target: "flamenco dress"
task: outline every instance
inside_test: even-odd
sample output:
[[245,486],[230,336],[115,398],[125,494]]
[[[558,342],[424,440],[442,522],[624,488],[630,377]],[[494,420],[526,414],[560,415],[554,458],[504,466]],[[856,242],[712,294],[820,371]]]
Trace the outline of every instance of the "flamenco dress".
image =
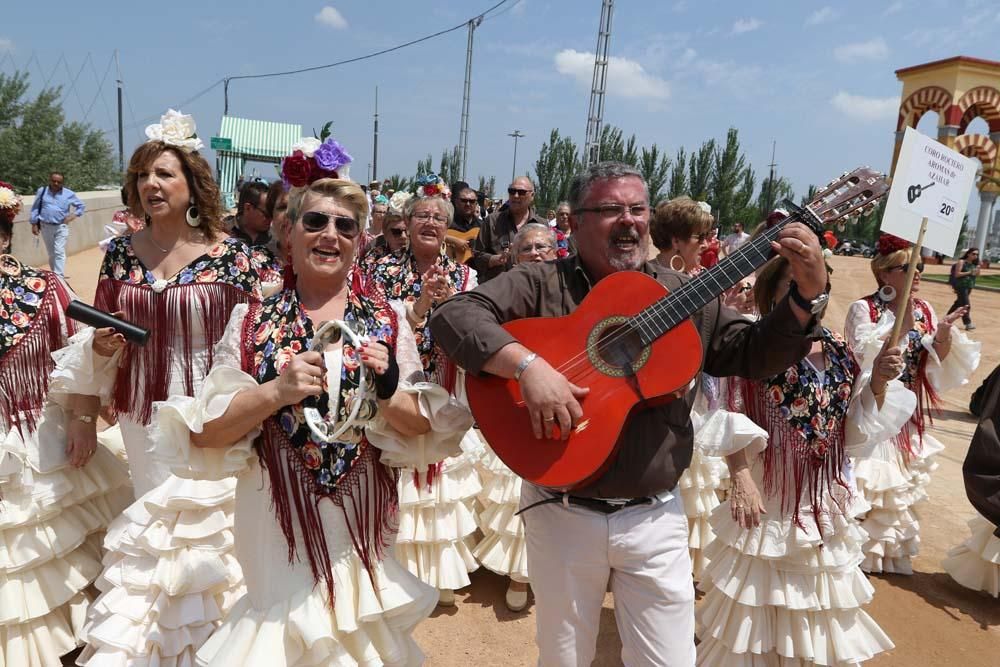
[[872,600],[873,588],[859,568],[865,535],[852,516],[864,509],[863,499],[853,493],[845,478],[848,448],[882,436],[908,419],[916,398],[898,382],[891,383],[881,410],[868,388],[870,370],[856,373],[845,344],[825,330],[826,369],[816,369],[806,359],[784,373],[765,381],[733,380],[729,394],[730,412],[715,412],[701,430],[705,448],[720,456],[747,450],[751,475],[761,494],[766,512],[755,527],[745,529],[732,519],[730,500],[717,507],[710,519],[717,537],[706,551],[708,563],[698,587],[707,592],[697,611],[699,666],[854,665],[894,646],[876,622],[860,608]]
[[[872,507],[862,519],[862,525],[869,537],[864,547],[865,559],[861,568],[870,573],[912,574],[912,558],[919,553],[919,522],[914,506],[926,498],[931,473],[938,467],[934,459],[945,447],[926,430],[930,410],[943,392],[965,384],[978,366],[980,344],[969,339],[965,333],[953,327],[949,355],[942,361],[934,350],[933,339],[938,321],[930,304],[914,298],[913,328],[905,334],[905,367],[900,379],[919,399],[911,417],[897,432],[882,440],[870,442],[865,448],[854,450],[852,460],[857,489]],[[845,335],[859,364],[869,366],[890,334],[894,320],[893,314],[876,294],[855,302],[849,307]]]
[[153,403],[174,395],[194,395],[212,364],[214,347],[234,306],[260,299],[259,268],[245,243],[231,238],[224,239],[169,279],[156,279],[133,252],[129,235],[112,241],[101,268],[95,306],[108,312],[123,311],[125,319],[147,325],[151,333],[146,346],[127,345],[110,358],[93,352],[93,329],[82,329],[57,356],[52,391],[100,396],[117,414],[137,499],[112,523],[105,540],[104,570],[96,585],[102,593],[91,607],[86,633],[87,646],[78,662],[89,667],[190,667],[196,651],[218,625],[243,589],[243,576],[233,552],[233,517],[236,480],[232,476],[212,479],[176,476],[150,456]]
[[74,325],[63,313],[73,295],[56,274],[21,266],[7,259],[0,267],[0,667],[58,667],[61,656],[75,649],[81,641],[86,614],[93,597],[89,589],[101,570],[101,537],[108,525],[133,499],[126,467],[101,445],[84,467],[75,468],[67,460],[66,410],[48,396],[49,376],[54,364],[50,353],[64,344]]
[[156,455],[170,462],[172,467],[215,476],[238,475],[236,498],[236,553],[246,577],[246,594],[238,601],[223,624],[198,652],[198,664],[224,667],[420,665],[424,658],[411,636],[414,627],[433,610],[438,593],[412,575],[391,556],[396,509],[396,470],[389,466],[412,465],[452,453],[471,420],[467,410],[454,404],[440,387],[419,387],[408,379],[422,374],[416,347],[404,319],[398,325],[392,312],[352,292],[344,319],[356,332],[395,344],[401,379],[398,391],[417,393],[422,413],[432,424],[431,433],[416,439],[402,437],[378,414],[375,402],[359,393],[358,354],[349,344],[325,353],[327,373],[318,405],[324,420],[335,414],[337,426],[345,424],[356,401],[362,401],[356,421],[334,442],[317,441],[305,421],[302,404],[282,409],[225,451],[191,447],[189,434],[225,412],[236,393],[270,379],[314,337],[313,325],[292,289],[265,300],[260,307],[237,306],[218,347],[213,368],[197,398],[171,397],[158,411]]
[[[438,589],[447,591],[462,588],[471,583],[468,574],[480,567],[473,554],[477,529],[475,501],[483,489],[476,463],[484,454],[484,443],[470,427],[461,439],[459,453],[439,461],[428,461],[426,468],[403,468],[399,478],[399,528],[395,548],[396,558],[422,581]],[[416,260],[408,249],[398,253],[384,256],[375,263],[366,281],[366,288],[392,301],[400,300],[409,311],[421,294],[422,278],[416,267]],[[455,401],[464,404],[464,383],[460,371],[434,344],[428,323],[431,314],[412,328],[424,373],[424,381],[444,388]],[[451,286],[457,292],[471,290],[477,285],[475,271],[466,265],[459,264],[442,253],[439,262],[448,275]]]

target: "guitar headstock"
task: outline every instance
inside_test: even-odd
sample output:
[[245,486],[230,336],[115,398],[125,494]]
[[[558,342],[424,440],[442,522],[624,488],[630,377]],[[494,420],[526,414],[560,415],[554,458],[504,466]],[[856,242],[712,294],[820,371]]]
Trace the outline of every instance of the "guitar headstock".
[[868,167],[859,167],[838,177],[822,188],[804,208],[809,215],[805,215],[803,221],[814,229],[818,234],[822,234],[822,227],[830,225],[846,217],[863,215],[874,209],[878,201],[889,191],[889,185],[885,176],[881,173]]

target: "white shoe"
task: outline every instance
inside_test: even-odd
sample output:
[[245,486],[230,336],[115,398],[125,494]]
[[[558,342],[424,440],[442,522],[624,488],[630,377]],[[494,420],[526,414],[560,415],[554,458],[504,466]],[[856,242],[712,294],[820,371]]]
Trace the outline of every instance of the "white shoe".
[[439,596],[438,605],[444,607],[452,607],[456,606],[454,591],[451,589],[439,589]]
[[512,588],[508,587],[505,598],[505,602],[508,609],[513,612],[522,612],[528,605],[528,593],[527,589],[520,591],[513,590]]

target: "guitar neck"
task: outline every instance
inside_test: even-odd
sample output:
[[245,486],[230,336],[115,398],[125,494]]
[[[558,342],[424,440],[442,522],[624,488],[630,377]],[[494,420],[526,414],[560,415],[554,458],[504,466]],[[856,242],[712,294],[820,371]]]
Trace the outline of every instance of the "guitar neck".
[[650,344],[693,315],[734,285],[763,265],[774,256],[770,243],[776,240],[781,230],[790,222],[805,222],[814,229],[822,223],[809,208],[794,207],[794,211],[783,220],[767,228],[759,235],[743,244],[737,251],[725,258],[712,268],[702,272],[680,287],[629,319],[629,324],[638,332],[644,345]]

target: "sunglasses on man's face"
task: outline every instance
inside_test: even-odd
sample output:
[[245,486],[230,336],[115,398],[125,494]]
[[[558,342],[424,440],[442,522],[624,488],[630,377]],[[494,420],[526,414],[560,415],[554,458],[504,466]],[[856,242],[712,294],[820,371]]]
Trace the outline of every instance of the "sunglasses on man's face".
[[386,231],[390,234],[395,238],[399,238],[404,236],[407,234],[407,230],[404,228],[394,228]]
[[[904,263],[904,264],[893,267],[888,270],[893,271],[899,271],[903,273],[908,272],[910,265],[909,263]],[[925,264],[923,262],[919,262],[916,266],[916,273],[923,273],[925,268]]]
[[323,212],[315,211],[311,211],[303,214],[301,219],[304,230],[309,233],[316,233],[323,232],[332,221],[338,234],[347,238],[354,238],[359,234],[360,230],[359,223],[353,218],[346,216],[331,215]]
[[515,195],[520,196],[525,196],[533,192],[532,190],[517,188],[508,188],[507,192],[510,197]]

